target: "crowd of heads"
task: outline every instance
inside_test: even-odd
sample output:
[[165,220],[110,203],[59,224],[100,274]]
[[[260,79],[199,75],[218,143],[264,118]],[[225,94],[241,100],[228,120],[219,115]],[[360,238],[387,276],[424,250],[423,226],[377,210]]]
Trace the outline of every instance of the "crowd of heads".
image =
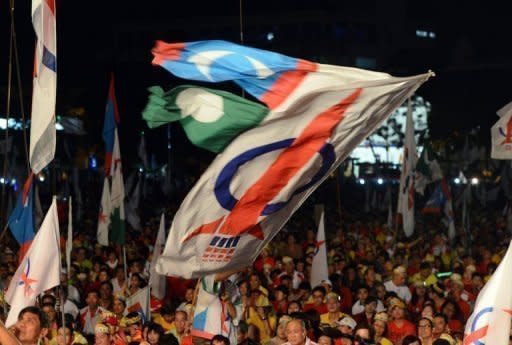
[[[324,345],[379,344],[383,345],[432,344],[461,344],[466,322],[472,311],[477,295],[498,265],[508,245],[509,237],[504,218],[498,217],[492,221],[484,217],[475,220],[469,233],[460,226],[455,239],[448,239],[442,226],[434,220],[426,221],[417,227],[416,236],[405,238],[379,220],[349,220],[341,225],[327,216],[326,240],[328,275],[320,283],[312,285],[310,281],[314,258],[319,248],[316,238],[316,225],[305,211],[291,219],[285,228],[264,248],[253,264],[237,273],[228,291],[237,295],[237,317],[231,321],[236,330],[237,345],[254,344],[280,345],[285,343],[299,345],[314,342]],[[151,315],[145,315],[129,306],[129,300],[148,285],[151,257],[159,220],[156,216],[149,220],[142,231],[129,233],[125,256],[120,246],[104,247],[96,243],[94,234],[75,232],[71,266],[62,272],[60,286],[46,292],[38,298],[38,305],[22,313],[13,329],[19,340],[41,338],[58,345],[81,344],[195,344],[200,343],[229,344],[230,340],[219,333],[216,338],[202,339],[191,335],[198,281],[167,278],[167,293],[164,299],[151,298]],[[6,247],[0,268],[0,285],[5,293],[18,263],[16,254]],[[465,237],[480,238],[468,246]],[[32,327],[30,319],[38,319],[38,327]],[[4,301],[3,320],[7,315],[8,307]]]

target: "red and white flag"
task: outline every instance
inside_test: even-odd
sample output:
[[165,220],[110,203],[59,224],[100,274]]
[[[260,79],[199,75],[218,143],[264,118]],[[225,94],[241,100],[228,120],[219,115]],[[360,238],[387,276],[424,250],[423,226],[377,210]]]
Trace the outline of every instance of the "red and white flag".
[[315,248],[316,246],[315,254],[313,258],[311,270],[311,276],[310,281],[312,288],[318,285],[324,280],[328,280],[328,275],[327,254],[325,238],[325,228],[324,221],[325,211],[322,211],[319,222],[316,243]]
[[408,106],[406,128],[402,165],[402,169],[400,181],[398,200],[397,213],[401,215],[403,230],[407,237],[411,236],[414,231],[414,213],[415,169],[417,158],[417,154],[414,133],[414,124],[412,116],[412,107],[409,99]]
[[[232,79],[267,105],[269,113],[255,126],[248,128],[232,140],[215,159],[184,200],[173,221],[164,250],[155,270],[162,274],[190,278],[244,268],[255,260],[261,250],[277,233],[313,191],[332,173],[360,142],[370,134],[425,81],[430,77],[431,73],[410,77],[398,78],[379,72],[300,61],[267,51],[257,50],[220,41],[204,41],[187,44],[160,45],[154,52],[157,56],[156,61],[172,72],[189,79],[216,81]],[[197,97],[193,113],[195,119],[212,121],[211,107],[200,103],[205,101]],[[215,95],[221,105],[228,96]],[[221,111],[214,117],[228,120]]]
[[61,258],[60,250],[59,231],[59,225],[56,200],[55,196],[40,229],[36,234],[34,240],[12,279],[5,296],[6,301],[10,304],[11,308],[6,321],[6,326],[10,327],[17,321],[19,312],[25,307],[35,305],[36,297],[43,292],[60,284]]
[[496,159],[512,159],[512,102],[497,111],[499,118],[497,122],[492,126],[491,131],[491,139],[492,143],[491,148],[491,158]]
[[473,312],[467,321],[464,336],[463,345],[478,345],[482,344],[503,345],[508,345],[511,325],[512,305],[512,241],[504,257],[494,273],[478,295]]
[[32,20],[34,29],[37,37],[35,54],[32,103],[31,123],[30,128],[30,165],[33,172],[38,173],[52,161],[55,153],[56,139],[55,116],[57,82],[56,67],[57,66],[56,57],[57,50],[56,45],[56,31],[55,0],[32,0]]

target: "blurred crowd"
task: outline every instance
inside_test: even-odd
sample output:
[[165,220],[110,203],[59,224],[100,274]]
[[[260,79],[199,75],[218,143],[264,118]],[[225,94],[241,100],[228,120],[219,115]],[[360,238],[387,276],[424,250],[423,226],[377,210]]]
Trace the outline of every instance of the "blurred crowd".
[[[413,237],[407,239],[376,217],[368,216],[366,220],[326,221],[328,278],[313,287],[310,282],[313,258],[317,251],[316,226],[308,210],[299,212],[262,252],[251,266],[229,277],[223,277],[215,282],[219,288],[211,292],[222,306],[218,317],[224,321],[217,338],[197,336],[194,332],[194,313],[201,280],[189,280],[167,277],[166,297],[159,300],[152,296],[150,316],[128,310],[126,300],[148,285],[150,261],[159,221],[159,216],[152,217],[141,232],[129,232],[126,248],[126,268],[122,247],[104,247],[97,244],[94,232],[75,232],[71,269],[62,271],[60,287],[52,289],[38,298],[39,304],[32,312],[38,315],[41,328],[47,328],[43,338],[45,343],[62,345],[77,344],[119,345],[130,344],[196,344],[217,342],[234,345],[262,344],[266,345],[303,344],[341,345],[360,344],[401,345],[462,344],[465,324],[472,311],[476,297],[499,263],[508,246],[510,235],[506,230],[506,218],[473,216],[471,229],[458,228],[457,236],[450,240],[444,235],[445,231],[435,218],[425,219],[419,224]],[[8,248],[3,248],[0,269],[0,287],[5,292],[17,267],[17,254]],[[24,337],[23,317],[20,313],[20,321],[10,330],[20,338]],[[1,318],[5,320],[9,306],[2,300]],[[467,246],[467,236],[474,240]]]

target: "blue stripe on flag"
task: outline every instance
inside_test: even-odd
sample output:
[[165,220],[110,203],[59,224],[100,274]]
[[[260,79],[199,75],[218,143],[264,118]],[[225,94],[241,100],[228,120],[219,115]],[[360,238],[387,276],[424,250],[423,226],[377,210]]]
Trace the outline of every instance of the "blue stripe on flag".
[[56,72],[56,59],[55,55],[50,52],[46,47],[44,47],[43,54],[42,63],[48,68],[54,72]]

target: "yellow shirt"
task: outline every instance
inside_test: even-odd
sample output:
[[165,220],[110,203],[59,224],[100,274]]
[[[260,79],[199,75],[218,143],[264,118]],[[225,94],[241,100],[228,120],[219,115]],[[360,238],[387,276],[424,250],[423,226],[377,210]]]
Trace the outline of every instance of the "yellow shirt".
[[[329,318],[329,313],[325,313],[320,315],[320,324],[323,325],[331,325],[331,321]],[[344,313],[340,311],[339,313],[338,311],[338,316],[335,321],[337,321],[341,319],[347,315],[347,314]]]
[[153,314],[153,321],[158,324],[161,325],[164,330],[164,333],[167,333],[175,329],[175,327],[174,322],[169,323],[159,314]]
[[272,314],[268,316],[268,328],[265,324],[265,320],[261,319],[258,313],[254,308],[250,307],[248,311],[248,316],[246,320],[248,325],[254,325],[259,331],[260,338],[259,341],[260,344],[269,341],[272,337],[272,332],[276,327],[276,317]]

